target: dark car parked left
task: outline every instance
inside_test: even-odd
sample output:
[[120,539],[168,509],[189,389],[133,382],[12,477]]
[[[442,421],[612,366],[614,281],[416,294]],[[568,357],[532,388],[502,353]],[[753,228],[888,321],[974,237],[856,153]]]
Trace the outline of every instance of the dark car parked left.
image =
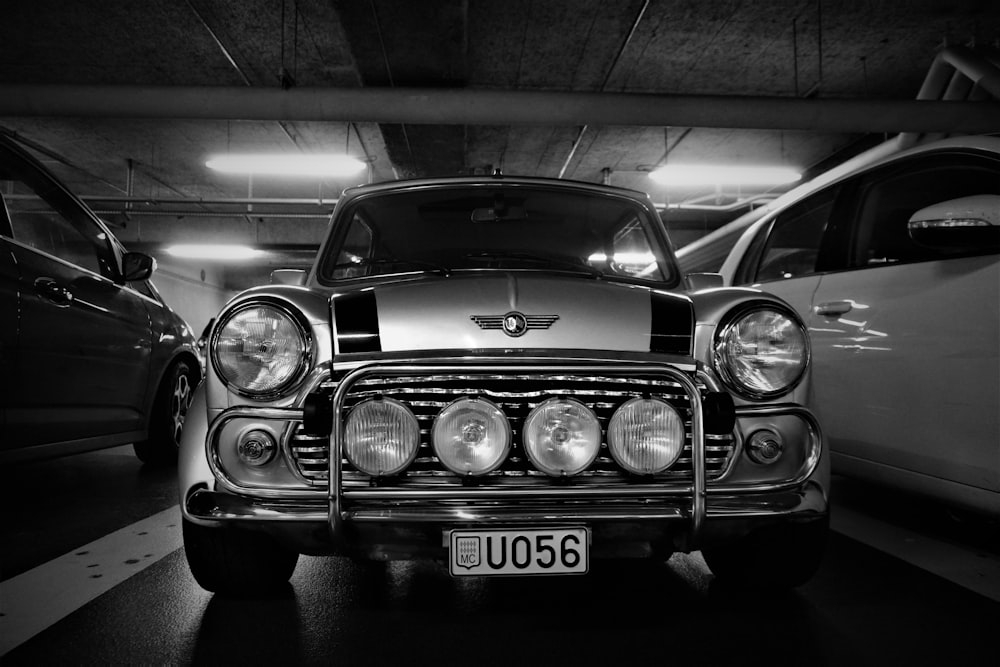
[[0,135],[0,388],[0,462],[55,456],[132,443],[139,458],[147,462],[175,461],[180,434],[194,387],[201,381],[201,371],[190,326],[167,306],[148,279],[157,265],[150,255],[127,251],[102,221],[14,139]]

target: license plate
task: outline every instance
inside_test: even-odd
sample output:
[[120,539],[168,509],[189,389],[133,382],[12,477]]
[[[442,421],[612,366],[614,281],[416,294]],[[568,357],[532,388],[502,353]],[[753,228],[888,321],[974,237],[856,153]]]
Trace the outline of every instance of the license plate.
[[528,529],[450,530],[449,568],[452,576],[544,575],[585,574],[589,567],[589,529],[585,527],[572,528]]

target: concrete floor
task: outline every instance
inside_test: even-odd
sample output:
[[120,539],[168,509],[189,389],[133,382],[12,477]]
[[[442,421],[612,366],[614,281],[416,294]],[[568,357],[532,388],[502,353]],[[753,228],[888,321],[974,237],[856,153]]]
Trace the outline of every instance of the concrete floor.
[[[0,662],[4,665],[75,664],[434,664],[783,665],[994,665],[997,654],[992,630],[1000,616],[1000,550],[996,525],[953,516],[937,508],[839,480],[843,502],[825,563],[816,578],[793,593],[769,600],[733,596],[716,588],[699,555],[676,555],[666,562],[635,563],[625,567],[596,563],[585,577],[453,580],[441,563],[407,563],[362,567],[344,559],[302,558],[289,587],[276,597],[233,600],[214,597],[194,584],[180,547],[173,471],[147,469],[125,447],[52,461],[8,466],[0,471],[2,498],[8,515],[2,527],[0,602]],[[38,628],[25,630],[25,615],[35,614]]]

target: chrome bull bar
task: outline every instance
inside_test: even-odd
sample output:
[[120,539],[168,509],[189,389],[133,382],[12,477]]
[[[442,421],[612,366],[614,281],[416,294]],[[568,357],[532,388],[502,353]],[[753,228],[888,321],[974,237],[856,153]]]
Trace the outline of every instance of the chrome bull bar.
[[[362,366],[351,371],[339,382],[332,400],[333,427],[330,440],[329,471],[329,518],[331,530],[336,534],[346,521],[412,521],[431,520],[440,513],[428,511],[426,517],[412,507],[394,514],[393,508],[383,508],[371,512],[349,509],[344,501],[399,501],[516,500],[557,501],[561,499],[658,498],[690,496],[689,516],[691,523],[690,535],[696,544],[706,518],[706,456],[701,393],[689,376],[675,367],[651,364],[618,365],[588,364],[545,364],[535,365],[490,363],[442,365],[400,364],[380,362]],[[652,485],[643,485],[627,488],[514,488],[392,489],[343,489],[341,484],[345,401],[355,382],[374,376],[387,377],[459,373],[470,375],[508,373],[593,375],[629,377],[640,375],[647,377],[661,377],[682,387],[688,395],[691,410],[692,460],[692,484],[685,486],[672,485],[668,488]],[[581,520],[571,508],[557,512],[546,511],[545,520]],[[520,514],[509,514],[510,521],[527,521],[542,516],[526,511]]]

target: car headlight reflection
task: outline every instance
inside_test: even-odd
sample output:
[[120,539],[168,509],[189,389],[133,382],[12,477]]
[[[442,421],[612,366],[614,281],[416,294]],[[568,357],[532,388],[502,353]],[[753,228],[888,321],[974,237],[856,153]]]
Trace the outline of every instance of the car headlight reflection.
[[233,310],[217,327],[212,352],[214,367],[223,380],[235,391],[254,398],[268,397],[281,393],[301,378],[306,362],[308,343],[305,331],[287,311],[269,304],[254,304]]
[[767,306],[744,312],[719,331],[716,339],[714,360],[718,371],[729,386],[743,396],[756,399],[769,398],[785,393],[795,386],[802,376],[808,363],[809,352],[807,334],[795,315]]
[[490,401],[477,398],[462,398],[451,403],[442,410],[435,420],[432,432],[434,450],[443,465],[457,474],[477,476],[486,474],[496,469],[505,459],[510,448],[511,432],[509,424],[503,412]]
[[344,434],[344,445],[346,456],[355,467],[371,476],[390,476],[398,474],[408,467],[416,457],[420,440],[419,422],[409,408],[399,401],[389,398],[373,398],[360,403],[353,408],[347,417]]
[[596,458],[601,442],[601,427],[596,415],[585,405],[575,399],[553,398],[538,405],[525,420],[523,428],[523,443],[528,456],[536,468],[552,476],[575,475],[586,469]]
[[684,424],[676,410],[665,401],[658,399],[633,398],[621,406],[614,414],[608,425],[608,443],[612,456],[619,465],[632,473],[648,475],[660,472],[670,467],[680,456],[685,440]]

